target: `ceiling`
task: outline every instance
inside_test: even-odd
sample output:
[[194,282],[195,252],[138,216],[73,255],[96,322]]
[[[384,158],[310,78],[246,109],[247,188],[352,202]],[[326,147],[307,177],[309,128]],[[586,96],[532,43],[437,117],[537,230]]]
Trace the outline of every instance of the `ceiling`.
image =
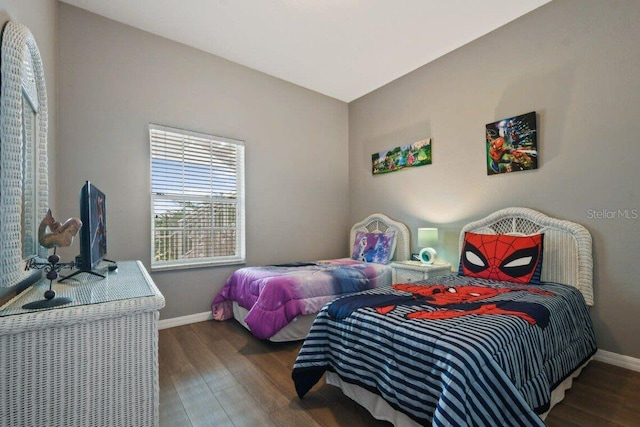
[[350,102],[446,54],[541,6],[551,0],[256,0],[60,0],[67,3],[134,27],[196,48],[345,102]]

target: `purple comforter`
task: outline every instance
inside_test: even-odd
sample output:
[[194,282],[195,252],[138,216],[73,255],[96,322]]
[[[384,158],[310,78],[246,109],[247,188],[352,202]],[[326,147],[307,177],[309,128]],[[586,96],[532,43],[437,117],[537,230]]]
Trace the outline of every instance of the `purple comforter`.
[[233,273],[212,303],[213,319],[224,320],[232,317],[231,301],[236,301],[242,307],[249,311],[245,321],[255,336],[261,339],[268,339],[292,321],[297,316],[317,313],[327,303],[341,295],[391,284],[391,268],[385,265],[366,263],[346,258],[305,264],[298,266],[271,266],[242,268]]

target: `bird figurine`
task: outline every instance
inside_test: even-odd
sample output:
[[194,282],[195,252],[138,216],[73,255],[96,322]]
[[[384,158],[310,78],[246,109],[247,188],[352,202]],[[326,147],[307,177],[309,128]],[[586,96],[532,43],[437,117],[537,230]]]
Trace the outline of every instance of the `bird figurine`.
[[[82,226],[82,222],[77,218],[69,218],[62,224],[54,219],[50,209],[49,209],[45,217],[40,224],[38,230],[38,240],[41,245],[46,248],[59,247],[65,247],[70,246],[73,241],[73,239]],[[50,232],[46,232],[47,227],[49,228]]]

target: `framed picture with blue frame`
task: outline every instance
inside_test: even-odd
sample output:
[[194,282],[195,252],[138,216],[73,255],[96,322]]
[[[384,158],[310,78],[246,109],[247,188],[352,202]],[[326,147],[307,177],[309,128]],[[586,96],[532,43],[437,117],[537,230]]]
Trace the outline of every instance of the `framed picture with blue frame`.
[[486,137],[487,171],[488,175],[492,175],[513,172],[537,169],[538,162],[537,124],[535,111],[508,118],[486,125]]

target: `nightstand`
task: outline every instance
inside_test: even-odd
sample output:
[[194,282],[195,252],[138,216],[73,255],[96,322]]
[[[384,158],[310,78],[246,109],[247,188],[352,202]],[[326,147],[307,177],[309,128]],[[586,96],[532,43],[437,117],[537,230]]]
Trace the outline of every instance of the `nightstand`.
[[425,264],[419,261],[397,261],[391,263],[392,271],[392,283],[411,283],[439,276],[450,274],[452,273],[450,264],[446,263],[430,264]]

